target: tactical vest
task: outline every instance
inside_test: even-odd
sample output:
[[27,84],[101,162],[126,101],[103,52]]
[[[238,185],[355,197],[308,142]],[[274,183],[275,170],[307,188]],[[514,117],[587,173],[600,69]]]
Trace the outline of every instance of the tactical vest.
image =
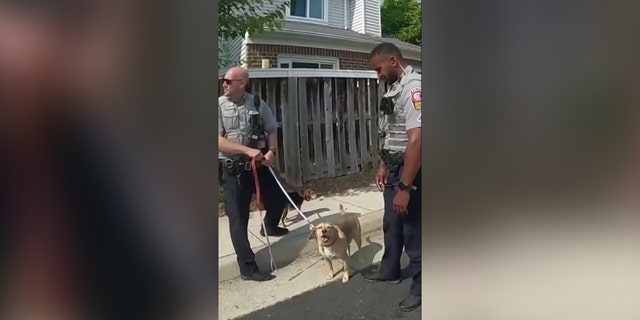
[[408,136],[406,130],[405,105],[402,104],[402,97],[404,96],[405,86],[411,82],[416,80],[421,81],[421,75],[417,73],[410,67],[408,67],[404,76],[400,79],[391,85],[388,91],[383,97],[389,99],[392,105],[393,112],[389,113],[382,112],[379,116],[379,134],[381,150],[384,150],[390,153],[397,153],[404,152],[408,143]]
[[[260,98],[252,94],[246,94],[244,100],[244,104],[239,105],[224,96],[219,97],[219,116],[221,117],[225,132],[225,137],[230,141],[246,145],[250,145],[250,138],[252,134],[251,117],[254,116],[260,117],[259,109],[260,103]],[[219,152],[219,158],[226,158],[237,159],[242,155],[226,154],[228,153]],[[266,138],[264,142],[266,144]]]

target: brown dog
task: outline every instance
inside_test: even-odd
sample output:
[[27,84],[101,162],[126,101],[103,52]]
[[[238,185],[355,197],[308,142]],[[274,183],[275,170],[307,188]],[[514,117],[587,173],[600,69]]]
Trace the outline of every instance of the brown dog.
[[[335,224],[321,223],[316,226],[311,232],[309,239],[316,239],[318,244],[318,250],[325,260],[328,266],[330,272],[327,277],[328,280],[333,279],[334,275],[332,260],[340,260],[343,264],[343,275],[342,282],[348,282],[350,275],[349,271],[351,253],[350,248],[351,241],[355,240],[359,251],[361,249],[362,241],[361,227],[358,218],[353,216],[347,216],[342,205],[340,205],[341,215]],[[359,260],[362,262],[362,256]]]
[[[288,194],[291,199],[300,210],[303,202],[304,201],[308,201],[313,200],[317,198],[317,193],[313,190],[309,188],[304,188],[302,193],[294,192],[289,192]],[[287,200],[288,205],[286,206],[284,211],[282,215],[281,222],[284,228],[286,226],[285,219],[286,219],[290,210],[296,210]]]

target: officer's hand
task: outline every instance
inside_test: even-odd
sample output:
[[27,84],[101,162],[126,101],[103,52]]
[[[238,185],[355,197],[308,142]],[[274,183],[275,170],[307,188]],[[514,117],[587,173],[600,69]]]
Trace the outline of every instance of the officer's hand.
[[272,151],[268,151],[264,156],[262,160],[262,164],[266,166],[271,167],[273,163],[274,155]]
[[408,191],[402,191],[398,190],[393,200],[393,207],[395,211],[399,214],[404,214],[408,213],[408,205],[410,197],[410,192]]
[[380,191],[382,191],[386,182],[386,179],[388,175],[388,171],[384,163],[381,163],[378,167],[376,175],[376,185]]
[[256,149],[250,148],[245,152],[245,154],[246,156],[257,161],[261,161],[263,159],[263,155],[261,151]]

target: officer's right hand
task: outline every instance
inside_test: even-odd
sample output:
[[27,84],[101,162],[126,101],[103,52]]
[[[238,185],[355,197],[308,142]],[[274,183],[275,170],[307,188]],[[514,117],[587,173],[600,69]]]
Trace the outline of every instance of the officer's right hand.
[[263,155],[261,151],[257,149],[250,148],[249,147],[245,153],[246,156],[257,161],[261,161],[263,157]]
[[383,191],[384,185],[386,181],[388,175],[388,171],[384,163],[380,163],[377,170],[376,177],[376,185],[380,191]]

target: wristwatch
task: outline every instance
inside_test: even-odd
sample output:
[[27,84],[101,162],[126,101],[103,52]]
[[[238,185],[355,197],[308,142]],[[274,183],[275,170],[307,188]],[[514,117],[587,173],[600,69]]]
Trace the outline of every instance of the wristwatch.
[[413,186],[404,184],[401,180],[398,184],[398,190],[403,191],[408,191],[416,189]]

